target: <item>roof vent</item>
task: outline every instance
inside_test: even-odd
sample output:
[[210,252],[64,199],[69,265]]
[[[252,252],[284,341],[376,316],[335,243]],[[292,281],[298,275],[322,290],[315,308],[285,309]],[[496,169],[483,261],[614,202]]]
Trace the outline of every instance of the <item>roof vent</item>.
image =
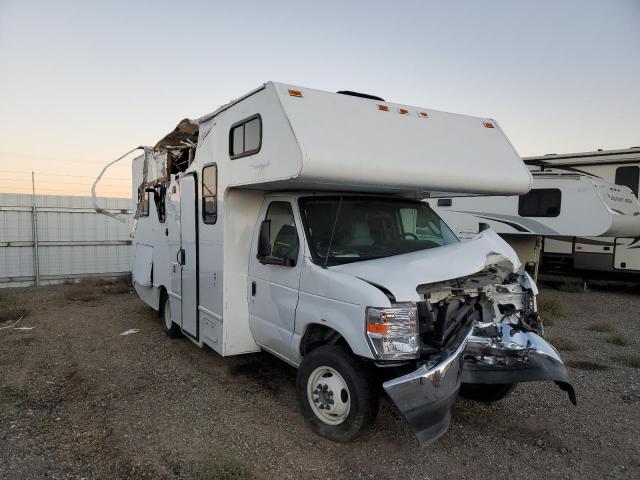
[[340,94],[358,97],[373,100],[381,101],[385,101],[384,99],[378,96],[352,91],[342,90],[344,91],[339,91],[336,93]]

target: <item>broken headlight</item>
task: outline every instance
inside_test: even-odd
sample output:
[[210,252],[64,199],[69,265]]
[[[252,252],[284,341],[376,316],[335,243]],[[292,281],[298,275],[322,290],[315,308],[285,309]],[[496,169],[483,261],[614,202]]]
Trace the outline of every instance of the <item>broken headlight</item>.
[[374,354],[378,359],[387,360],[413,359],[419,357],[418,324],[417,306],[409,302],[408,304],[396,304],[390,308],[366,307],[366,333]]

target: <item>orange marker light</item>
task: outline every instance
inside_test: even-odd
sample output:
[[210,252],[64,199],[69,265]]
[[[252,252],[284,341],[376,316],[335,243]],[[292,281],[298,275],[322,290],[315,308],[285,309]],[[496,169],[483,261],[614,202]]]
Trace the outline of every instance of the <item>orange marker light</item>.
[[378,110],[385,111],[389,112],[389,107],[385,105],[381,104],[377,104],[377,106]]
[[495,128],[494,124],[491,122],[486,121],[484,122],[483,123],[484,127],[487,128]]
[[429,116],[427,112],[419,112],[418,114],[420,117],[427,118]]
[[369,323],[367,327],[368,332],[381,334],[386,335],[388,331],[387,325],[383,324]]
[[398,111],[401,114],[407,114],[410,112],[407,109],[399,108]]
[[303,95],[301,91],[293,89],[288,89],[288,92],[290,96],[299,97],[303,97]]

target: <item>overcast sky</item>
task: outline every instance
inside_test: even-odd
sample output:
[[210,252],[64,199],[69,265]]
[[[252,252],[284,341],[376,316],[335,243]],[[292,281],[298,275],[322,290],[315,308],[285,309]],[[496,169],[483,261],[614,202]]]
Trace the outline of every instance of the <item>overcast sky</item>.
[[[135,145],[154,143],[184,117],[199,116],[271,79],[331,91],[346,89],[380,95],[389,101],[497,119],[522,156],[640,146],[640,0],[457,1],[323,2],[103,1],[64,1],[0,0],[0,163],[5,170],[0,181],[0,191],[25,191],[31,180],[27,173],[35,169],[38,189],[44,193],[85,192],[103,164]],[[129,193],[127,165],[114,172],[103,194]]]

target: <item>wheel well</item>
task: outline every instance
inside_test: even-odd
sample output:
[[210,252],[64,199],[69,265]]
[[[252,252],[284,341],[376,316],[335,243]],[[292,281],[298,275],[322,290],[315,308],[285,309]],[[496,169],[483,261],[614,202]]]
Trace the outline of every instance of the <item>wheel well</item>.
[[307,328],[300,342],[300,352],[302,356],[304,356],[319,346],[328,345],[341,345],[347,348],[348,351],[351,352],[349,345],[341,334],[332,328],[318,324],[310,324]]
[[164,286],[160,286],[159,288],[158,307],[158,314],[160,317],[163,313],[162,311],[164,298],[168,295],[167,292],[166,288]]

